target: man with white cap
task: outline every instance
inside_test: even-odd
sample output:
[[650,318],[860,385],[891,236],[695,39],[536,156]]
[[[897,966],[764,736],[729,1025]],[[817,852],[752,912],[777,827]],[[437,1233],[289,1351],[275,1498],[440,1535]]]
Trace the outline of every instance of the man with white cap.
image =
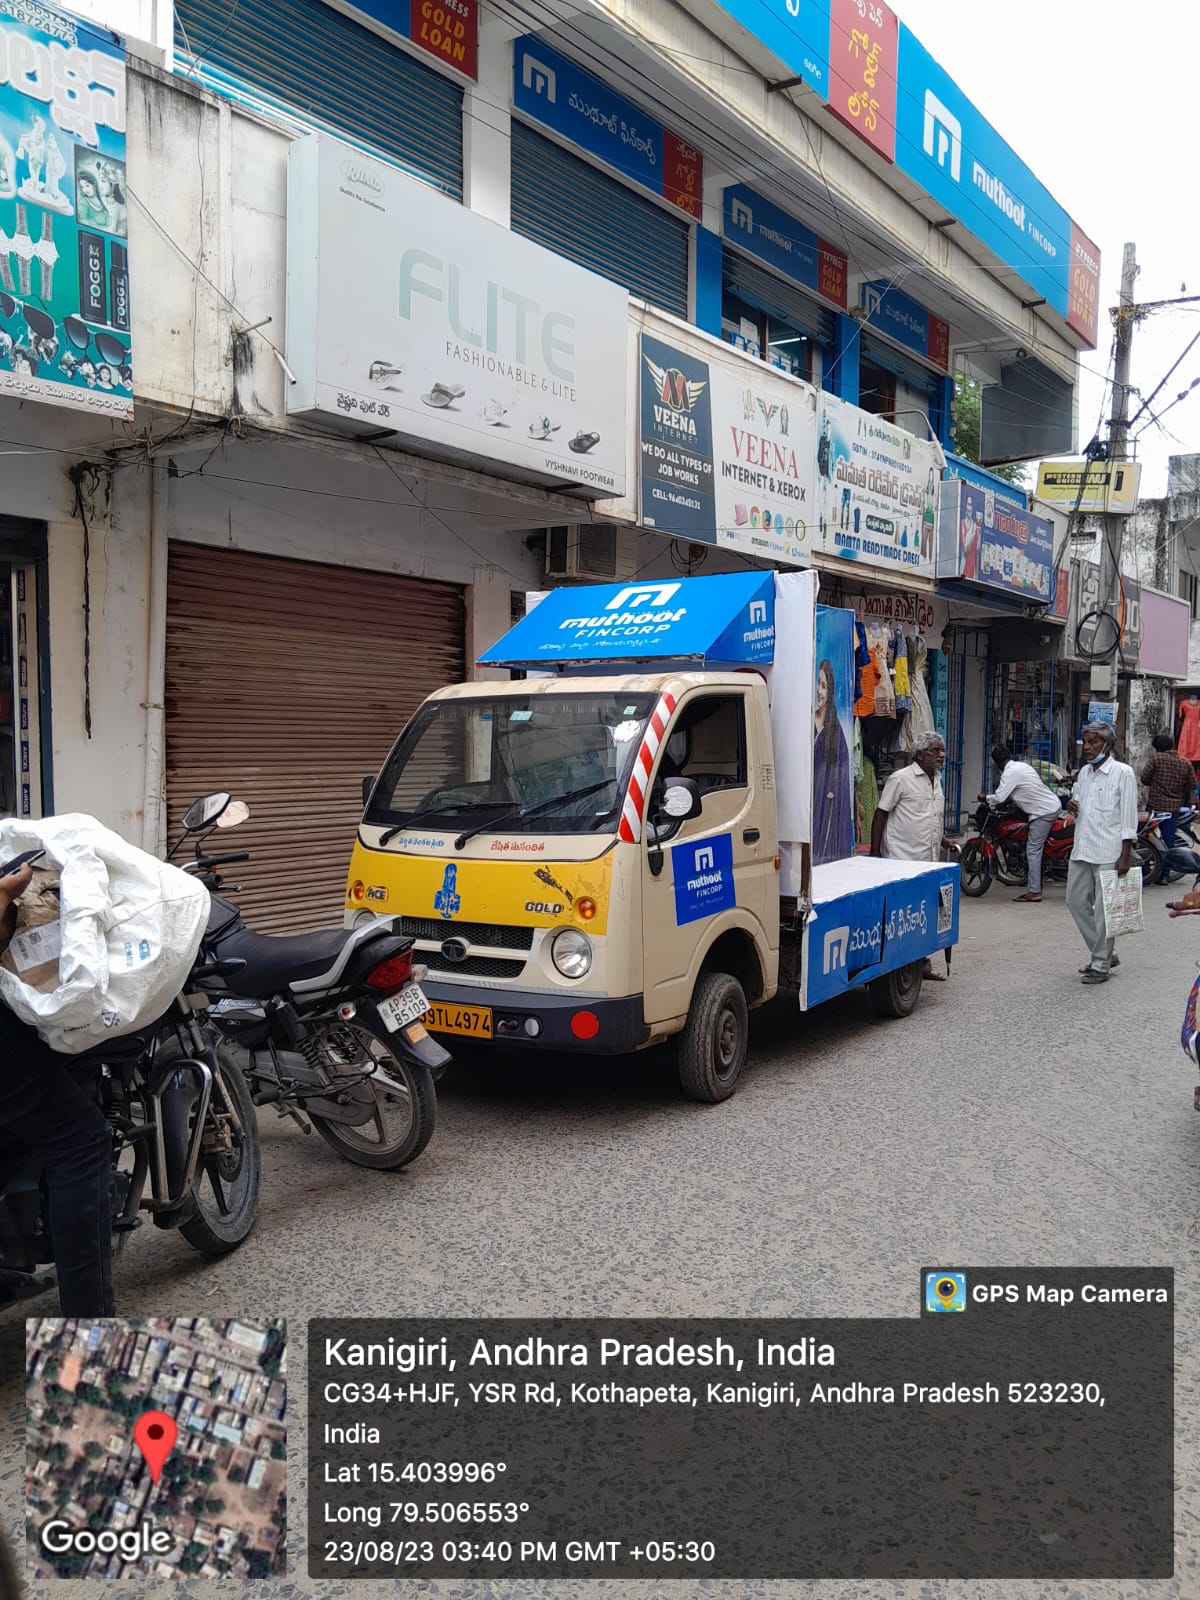
[[1068,807],[1076,814],[1075,838],[1069,867],[1066,902],[1090,952],[1089,964],[1081,970],[1083,984],[1104,984],[1119,961],[1114,955],[1114,941],[1107,937],[1100,873],[1112,869],[1122,878],[1130,871],[1132,846],[1138,827],[1137,780],[1131,767],[1114,759],[1115,729],[1106,722],[1091,722],[1084,727],[1082,738],[1084,764]]

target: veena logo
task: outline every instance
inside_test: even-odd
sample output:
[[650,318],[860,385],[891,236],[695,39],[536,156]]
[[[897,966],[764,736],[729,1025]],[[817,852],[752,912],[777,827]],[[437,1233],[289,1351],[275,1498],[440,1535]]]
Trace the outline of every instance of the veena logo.
[[381,179],[367,167],[348,160],[342,162],[340,170],[343,180],[352,187],[359,188],[377,196],[382,196],[384,192],[384,185]]

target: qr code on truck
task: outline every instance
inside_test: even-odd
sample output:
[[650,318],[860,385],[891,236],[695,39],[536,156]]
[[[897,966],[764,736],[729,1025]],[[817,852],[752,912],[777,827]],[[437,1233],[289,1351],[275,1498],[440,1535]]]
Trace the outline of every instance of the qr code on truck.
[[950,931],[953,923],[953,884],[944,884],[939,887],[939,900],[937,922],[937,930],[939,935]]

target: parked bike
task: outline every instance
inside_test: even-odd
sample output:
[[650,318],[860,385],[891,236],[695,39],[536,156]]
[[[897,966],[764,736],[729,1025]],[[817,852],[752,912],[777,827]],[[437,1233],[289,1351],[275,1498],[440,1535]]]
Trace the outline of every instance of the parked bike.
[[1196,830],[1200,823],[1200,808],[1191,805],[1175,813],[1167,812],[1152,812],[1156,825],[1156,842],[1163,856],[1162,864],[1156,882],[1170,884],[1185,876],[1189,869],[1167,859],[1170,852],[1162,835],[1162,823],[1174,813],[1176,820],[1175,842],[1172,848],[1200,852],[1200,838]]
[[[961,846],[960,880],[962,893],[975,898],[986,894],[994,878],[1009,886],[1024,886],[1028,881],[1027,843],[1030,823],[1024,813],[1009,803],[992,809],[983,799],[970,822],[975,831]],[[1043,850],[1043,881],[1066,881],[1075,832],[1075,818],[1065,811],[1054,823]],[[1131,850],[1133,865],[1140,869],[1145,884],[1156,882],[1162,867],[1162,843],[1148,814],[1139,819],[1139,831]],[[1064,804],[1068,796],[1060,792],[1059,798]]]
[[233,1046],[257,1106],[273,1105],[308,1132],[314,1128],[345,1160],[370,1169],[397,1170],[416,1160],[432,1138],[438,1114],[434,1083],[451,1058],[428,1034],[421,1020],[428,1006],[413,959],[414,942],[388,918],[354,930],[338,928],[292,936],[266,936],[246,928],[237,906],[228,901],[219,868],[250,859],[247,852],[207,854],[202,841],[213,828],[234,825],[249,816],[248,808],[220,792],[196,803],[205,816],[189,867],[212,892],[213,904],[205,941],[212,965],[202,987],[208,997],[207,1028]]
[[[194,1249],[219,1257],[237,1248],[252,1231],[257,1211],[261,1164],[258,1124],[249,1088],[224,1038],[204,1024],[191,998],[217,974],[207,942],[203,942],[187,981],[165,1015],[148,1026],[65,1060],[85,1091],[94,1096],[109,1125],[112,1148],[111,1212],[115,1254],[148,1213],[158,1228],[177,1229]],[[0,1306],[38,1295],[54,1286],[53,1253],[43,1169],[39,1156],[0,1136]]]

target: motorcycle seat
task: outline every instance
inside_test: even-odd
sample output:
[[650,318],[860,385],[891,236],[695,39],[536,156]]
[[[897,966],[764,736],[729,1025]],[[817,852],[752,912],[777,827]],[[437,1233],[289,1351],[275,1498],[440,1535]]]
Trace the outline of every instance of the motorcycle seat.
[[244,961],[242,970],[222,977],[223,992],[250,998],[261,998],[293,990],[310,994],[337,987],[352,954],[364,944],[391,934],[391,926],[384,921],[358,929],[333,928],[296,935],[271,936],[240,927],[215,941],[214,955],[221,961]]

